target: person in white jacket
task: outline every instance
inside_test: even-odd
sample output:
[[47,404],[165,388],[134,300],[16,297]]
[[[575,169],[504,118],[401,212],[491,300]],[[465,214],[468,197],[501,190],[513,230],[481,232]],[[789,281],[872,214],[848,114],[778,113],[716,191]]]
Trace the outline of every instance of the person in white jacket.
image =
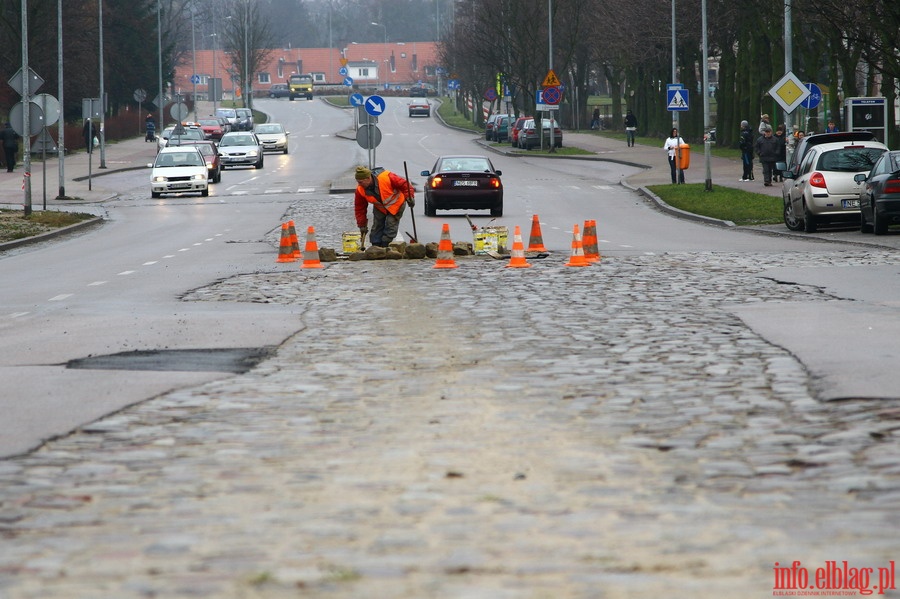
[[[676,128],[673,128],[669,137],[665,142],[663,147],[668,153],[668,159],[670,167],[672,183],[674,184],[678,183],[683,184],[685,183],[683,170],[677,168],[677,152],[678,146],[684,143],[683,139],[679,136]],[[677,173],[677,182],[676,179],[676,171]]]

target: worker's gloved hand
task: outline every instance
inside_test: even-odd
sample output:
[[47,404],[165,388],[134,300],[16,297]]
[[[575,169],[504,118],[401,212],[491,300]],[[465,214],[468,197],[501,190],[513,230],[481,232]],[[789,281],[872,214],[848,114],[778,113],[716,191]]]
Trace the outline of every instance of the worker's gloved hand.
[[414,196],[410,194],[407,198],[407,201],[411,208],[415,206],[415,198]]

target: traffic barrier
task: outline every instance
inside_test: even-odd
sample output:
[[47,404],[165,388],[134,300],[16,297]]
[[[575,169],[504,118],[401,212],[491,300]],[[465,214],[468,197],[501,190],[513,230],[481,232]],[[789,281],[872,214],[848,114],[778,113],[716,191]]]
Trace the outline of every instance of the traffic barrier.
[[313,226],[309,226],[307,232],[307,236],[303,254],[303,262],[300,268],[324,268],[320,261],[318,247],[315,236],[315,230]]
[[438,247],[436,262],[433,268],[437,268],[450,269],[458,267],[453,258],[453,246],[449,232],[449,224],[443,224],[441,236]]
[[596,220],[586,220],[584,225],[583,244],[583,252],[588,263],[595,263],[601,261],[596,233]]
[[581,236],[579,232],[579,228],[577,224],[573,226],[573,236],[571,256],[565,266],[576,267],[583,267],[590,266],[590,264],[585,258],[583,249]]
[[293,255],[296,259],[300,259],[301,255],[298,238],[296,231],[295,224],[293,220],[289,220],[288,225]]
[[293,253],[291,244],[288,223],[282,223],[279,247],[279,253],[276,262],[279,263],[284,263],[293,262],[297,259]]
[[546,252],[547,251],[543,244],[542,234],[538,215],[534,214],[533,217],[530,235],[528,251]]
[[515,268],[527,268],[533,266],[526,261],[524,246],[520,231],[520,227],[516,224],[514,231],[514,239],[511,254],[511,258],[506,267]]

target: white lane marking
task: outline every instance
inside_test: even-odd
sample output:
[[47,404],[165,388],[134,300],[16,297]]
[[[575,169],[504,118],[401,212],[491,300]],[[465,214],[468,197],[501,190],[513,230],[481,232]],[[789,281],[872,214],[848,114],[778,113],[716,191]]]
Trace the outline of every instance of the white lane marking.
[[126,276],[134,273],[136,271],[132,270],[127,270],[117,273],[120,276]]
[[315,192],[315,188],[313,187],[301,187],[296,190],[296,193],[311,193]]
[[194,243],[193,246],[201,246],[202,244],[202,242],[196,242],[198,243]]
[[173,255],[166,255],[162,257],[165,259],[170,259],[176,257]]
[[11,318],[18,318],[29,314],[29,312],[14,312],[16,313],[12,313],[8,316]]
[[142,264],[144,266],[153,265],[157,263],[157,261],[149,261]]
[[177,251],[181,252],[185,252],[190,250],[192,248],[182,248]]
[[49,301],[61,301],[66,299],[72,296],[74,294],[68,293],[70,294],[61,294],[53,297],[48,300]]
[[93,282],[88,284],[88,286],[97,286],[102,285],[107,283],[107,281],[95,281]]

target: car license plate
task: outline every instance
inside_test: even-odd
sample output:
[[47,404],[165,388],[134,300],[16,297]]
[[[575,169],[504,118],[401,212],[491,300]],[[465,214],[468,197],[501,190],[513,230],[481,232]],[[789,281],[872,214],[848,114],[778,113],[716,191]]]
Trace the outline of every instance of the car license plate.
[[183,189],[188,188],[190,187],[190,183],[172,183],[170,184],[169,185],[169,189]]
[[858,199],[854,199],[852,200],[842,200],[842,207],[845,208],[859,208],[859,201]]
[[478,186],[478,181],[476,180],[458,180],[454,181],[454,186]]

